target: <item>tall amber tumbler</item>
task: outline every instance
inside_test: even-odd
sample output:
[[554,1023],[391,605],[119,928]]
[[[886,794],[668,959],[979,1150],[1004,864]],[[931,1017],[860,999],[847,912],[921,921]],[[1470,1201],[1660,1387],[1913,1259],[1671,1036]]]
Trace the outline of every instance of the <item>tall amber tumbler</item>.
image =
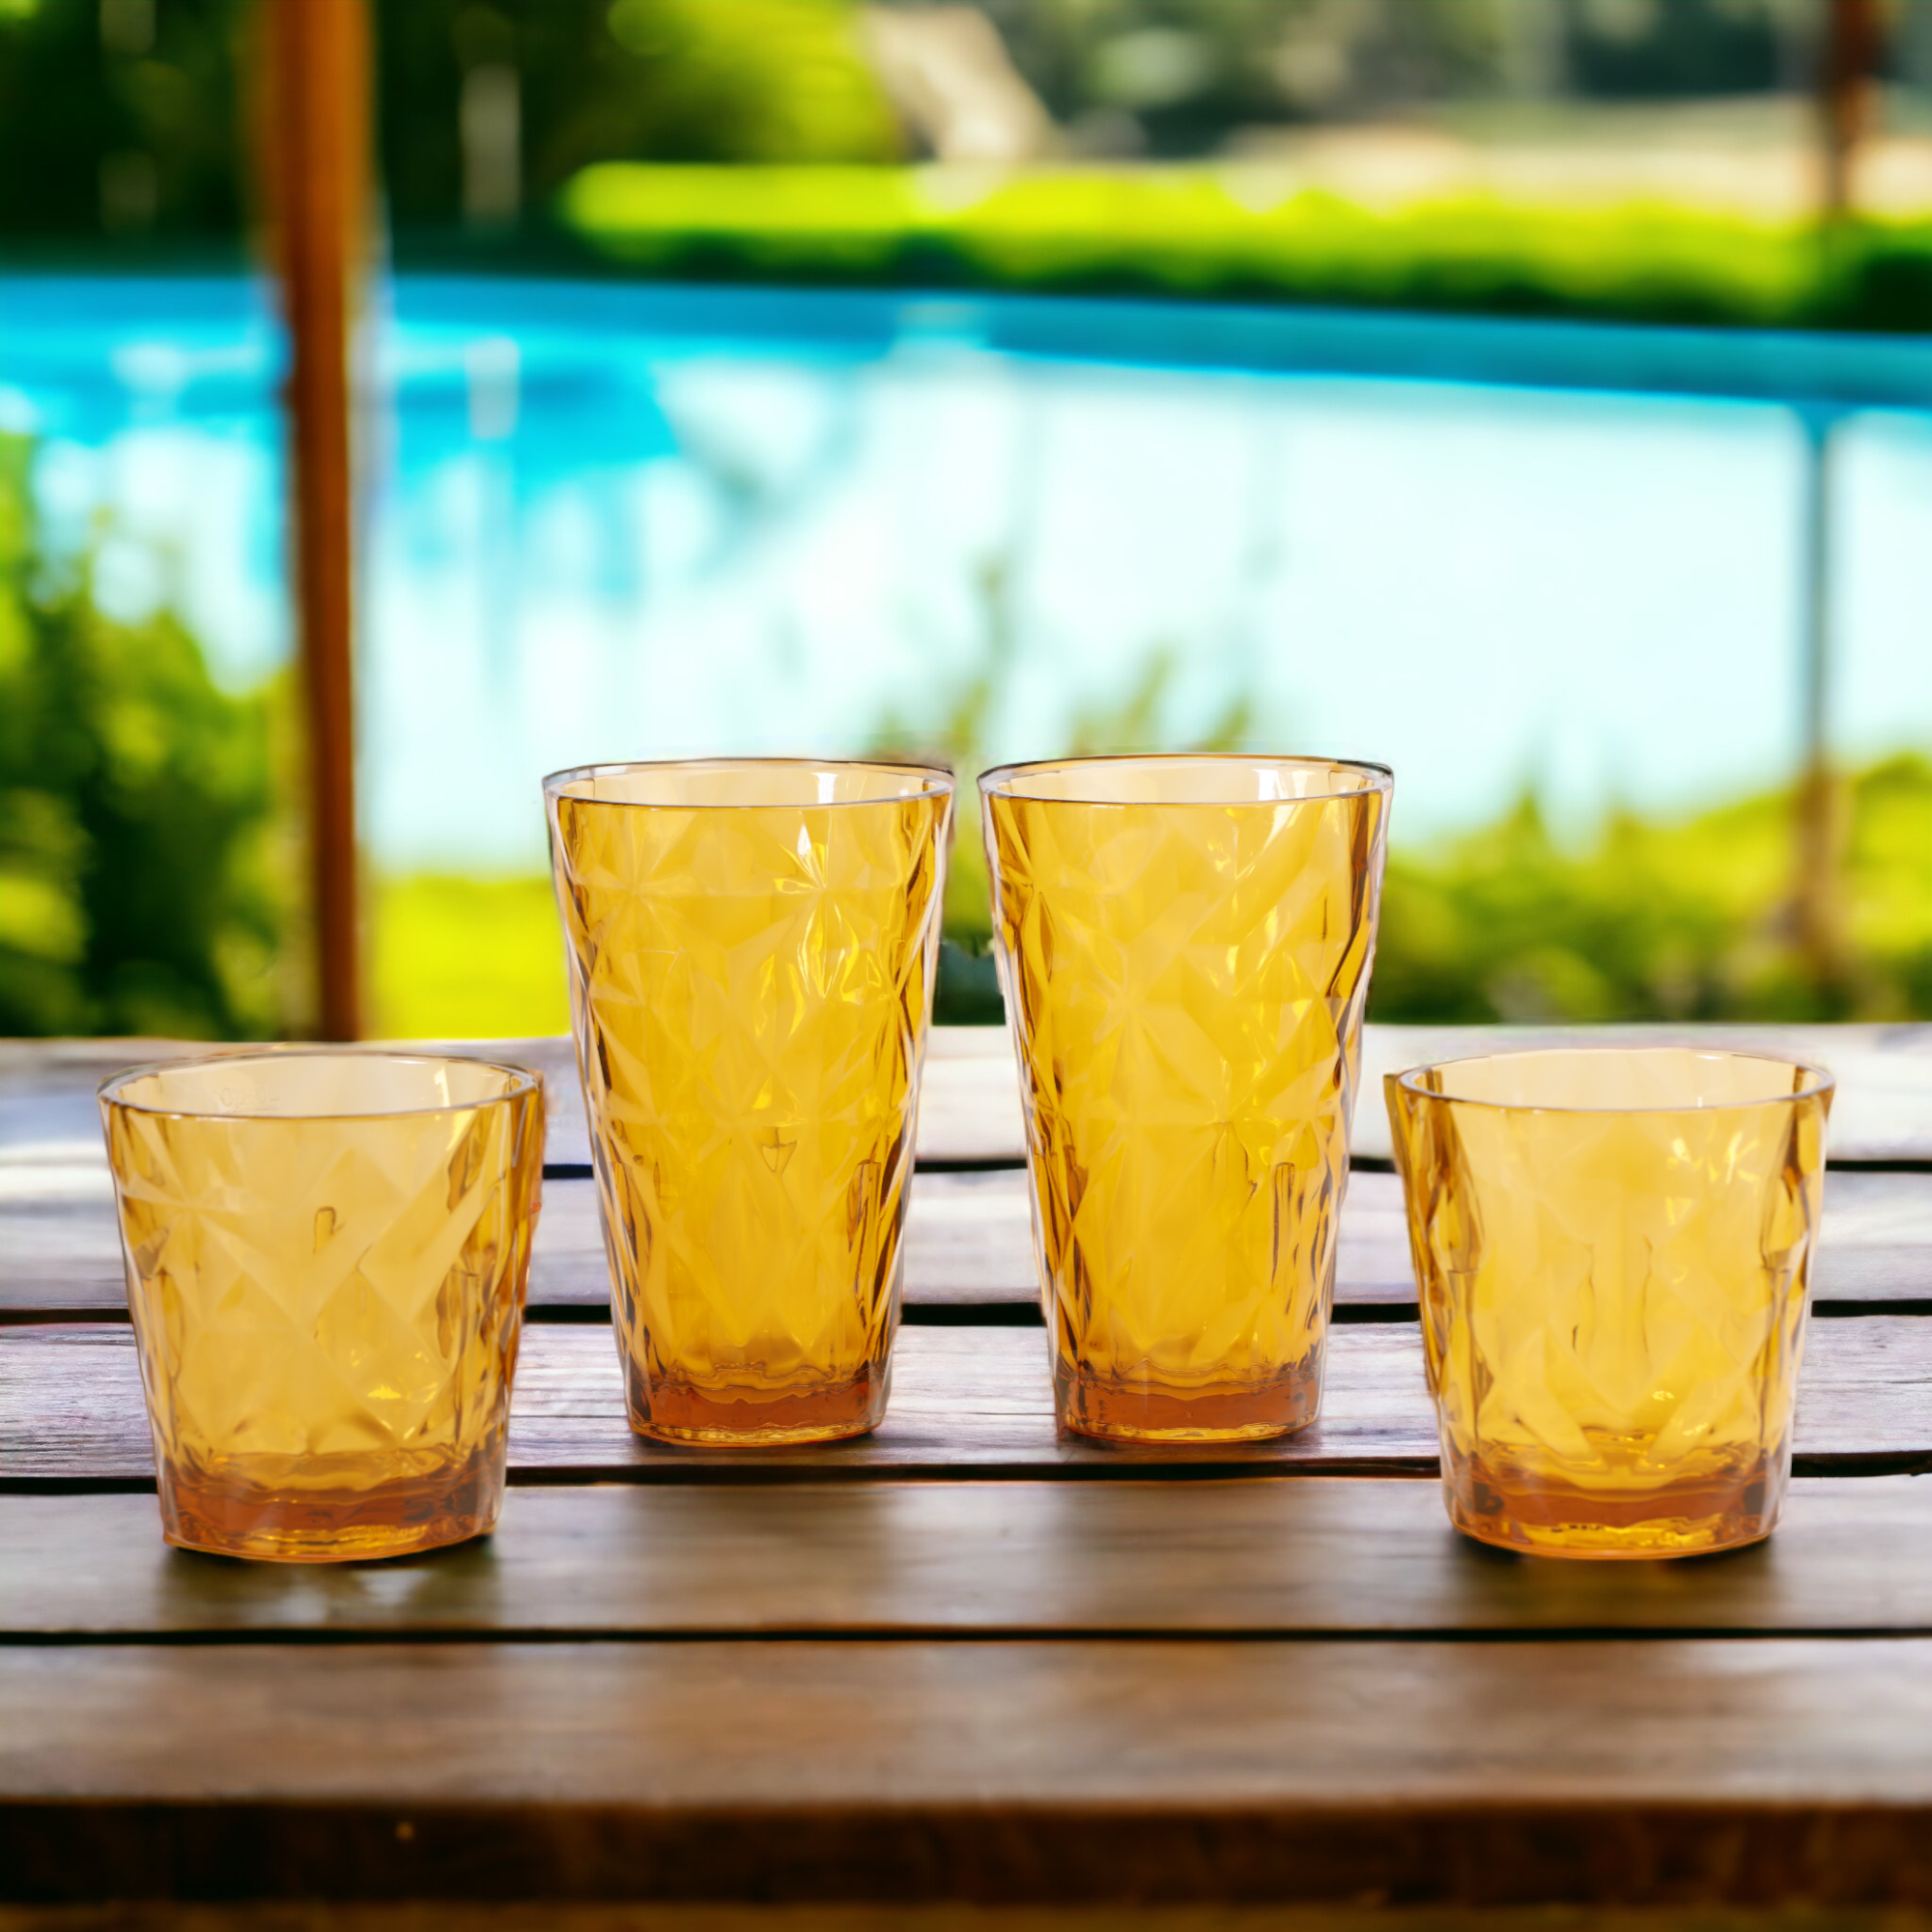
[[541,1081],[529,1070],[459,1059],[327,1050],[222,1056],[132,1069],[102,1083],[100,1102],[126,1252],[128,1296],[152,1426],[164,1538],[179,1546],[239,1556],[318,1561],[399,1555],[485,1532],[501,1508],[509,1402],[543,1166]]
[[981,778],[999,961],[1021,1069],[1036,1234],[1059,1417],[1072,1431],[1102,1437],[1160,1441],[1262,1438],[1301,1428],[1317,1415],[1357,1072],[1359,1033],[1374,950],[1392,779],[1384,767],[1304,758],[1176,756],[1087,759],[998,769]]
[[946,772],[913,765],[723,760],[582,768],[546,780],[555,882],[570,955],[573,1014],[611,1281],[614,1321],[633,1428],[658,1439],[729,1446],[813,1441],[867,1432],[884,1413],[901,1288],[903,1221],[913,1162],[916,1109],[933,992],[953,782]]
[[1670,1556],[1729,1548],[1768,1535],[1778,1516],[1790,1470],[1792,1413],[1803,1345],[1808,1268],[1820,1208],[1831,1076],[1778,1058],[1684,1048],[1603,1047],[1504,1053],[1414,1069],[1385,1082],[1394,1142],[1404,1184],[1451,1521],[1473,1538],[1522,1550],[1582,1557]]

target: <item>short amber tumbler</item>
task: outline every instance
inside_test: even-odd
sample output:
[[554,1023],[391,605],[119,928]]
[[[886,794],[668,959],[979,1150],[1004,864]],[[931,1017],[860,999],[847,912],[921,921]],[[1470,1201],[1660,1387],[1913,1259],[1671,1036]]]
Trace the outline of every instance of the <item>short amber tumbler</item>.
[[913,1164],[916,1109],[933,992],[953,782],[945,771],[913,765],[725,760],[584,768],[546,780],[554,874],[570,959],[573,1009],[631,1425],[643,1435],[672,1442],[753,1446],[829,1439],[870,1431],[884,1414],[901,1290],[903,1222]]
[[1273,1436],[1305,1426],[1317,1413],[1392,782],[1384,767],[1298,758],[1176,756],[1089,759],[1004,768],[982,778],[998,956],[1019,1060],[1037,1254],[1060,1422],[1079,1434],[1127,1440],[1208,1441]]
[[526,1069],[465,1060],[327,1049],[223,1056],[131,1069],[103,1083],[99,1096],[118,1202],[132,1316],[154,1438],[163,1534],[172,1545],[239,1556],[317,1562],[395,1555],[466,1539],[490,1529],[501,1508],[509,1402],[542,1173],[544,1129],[540,1078]]
[[1447,1505],[1454,1525],[1479,1540],[1525,1551],[1586,1557],[1671,1556],[1725,1548],[1769,1535],[1786,1492],[1811,1251],[1820,1210],[1831,1076],[1782,1059],[1681,1048],[1600,1047],[1500,1054],[1419,1068],[1385,1082],[1421,1301],[1428,1370],[1437,1406]]

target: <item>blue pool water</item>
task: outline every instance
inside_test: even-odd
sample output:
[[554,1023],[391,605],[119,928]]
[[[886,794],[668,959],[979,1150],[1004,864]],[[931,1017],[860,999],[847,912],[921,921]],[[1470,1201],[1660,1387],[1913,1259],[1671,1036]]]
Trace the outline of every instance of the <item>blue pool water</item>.
[[[384,865],[497,869],[540,863],[539,775],[585,759],[707,749],[858,748],[930,734],[986,686],[981,749],[1008,757],[1119,735],[1130,700],[1164,662],[1153,729],[1175,743],[1210,730],[1239,703],[1254,741],[1384,758],[1398,769],[1397,837],[1413,842],[1490,817],[1529,783],[1578,832],[1618,802],[1667,813],[1785,777],[1797,752],[1804,437],[1795,404],[1835,406],[1833,735],[1847,757],[1932,741],[1932,345],[1007,298],[709,290],[422,277],[390,285],[370,319],[361,687],[365,829]],[[38,434],[38,495],[61,542],[98,544],[101,595],[120,609],[176,600],[237,685],[269,672],[288,652],[274,393],[281,348],[261,289],[244,281],[0,278],[0,425]]]

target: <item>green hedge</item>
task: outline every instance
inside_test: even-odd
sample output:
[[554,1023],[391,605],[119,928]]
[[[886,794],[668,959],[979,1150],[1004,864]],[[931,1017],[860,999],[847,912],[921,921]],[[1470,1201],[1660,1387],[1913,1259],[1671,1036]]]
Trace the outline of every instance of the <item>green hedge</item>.
[[1822,984],[1794,946],[1791,906],[1795,879],[1794,801],[1790,791],[1764,792],[1670,825],[1619,815],[1583,850],[1563,845],[1529,800],[1495,824],[1434,850],[1391,854],[1372,1008],[1374,1017],[1418,1021],[1898,1019],[1932,1014],[1932,761],[1909,753],[1868,768],[1844,781],[1839,902],[1844,966]]
[[285,913],[272,761],[275,718],[269,696],[233,696],[214,686],[195,639],[167,611],[128,623],[110,618],[95,601],[87,558],[70,563],[48,555],[38,532],[30,485],[31,444],[0,435],[0,1034],[139,1034],[228,1037],[272,1036],[283,1018],[279,954]]
[[603,261],[637,271],[784,280],[952,283],[1020,289],[1279,298],[1344,304],[1755,325],[1830,324],[1897,329],[1932,326],[1932,222],[1850,224],[1826,239],[1814,224],[1761,224],[1720,212],[1649,201],[1588,209],[1463,194],[1382,213],[1315,190],[1278,198],[1265,176],[1226,168],[1122,170],[1046,168],[1012,175],[885,166],[705,166],[609,163],[583,168],[563,190],[554,212],[561,231]]

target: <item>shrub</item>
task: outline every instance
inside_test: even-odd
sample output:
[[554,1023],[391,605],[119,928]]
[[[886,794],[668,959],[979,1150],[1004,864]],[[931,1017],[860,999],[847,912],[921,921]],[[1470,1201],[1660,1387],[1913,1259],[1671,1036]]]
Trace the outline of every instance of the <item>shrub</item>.
[[198,642],[171,611],[119,622],[97,605],[88,556],[66,562],[46,554],[31,491],[32,443],[20,437],[0,437],[0,1034],[121,1033],[248,1038],[275,1033],[281,1005],[274,973],[283,920],[271,846],[277,810],[271,768],[271,696],[229,696],[213,683]]

